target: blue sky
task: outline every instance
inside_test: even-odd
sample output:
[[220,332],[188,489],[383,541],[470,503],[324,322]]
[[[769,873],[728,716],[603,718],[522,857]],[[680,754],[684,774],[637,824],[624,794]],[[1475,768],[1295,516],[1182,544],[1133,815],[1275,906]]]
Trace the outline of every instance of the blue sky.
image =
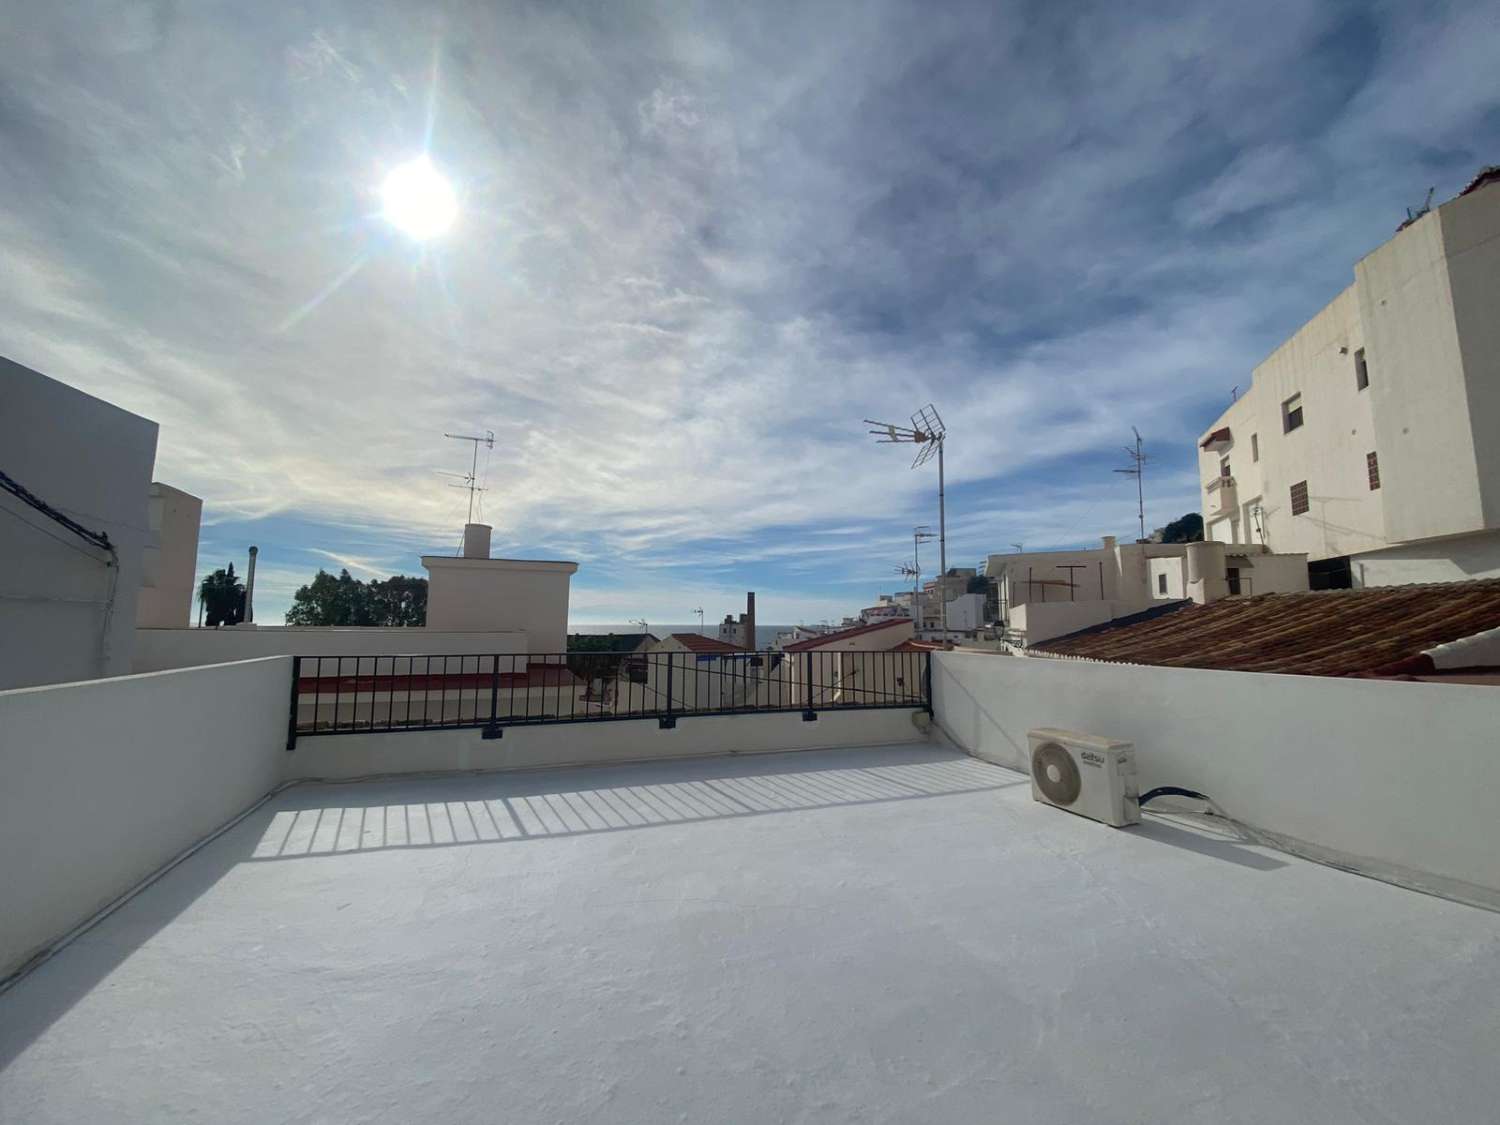
[[[573,615],[577,622],[714,619],[758,589],[763,619],[786,622],[843,615],[892,586],[915,523],[936,523],[935,473],[865,436],[862,417],[901,419],[931,399],[949,423],[949,563],[973,565],[987,552],[1133,535],[1134,485],[1114,473],[1135,424],[1148,440],[1148,528],[1199,506],[1192,444],[1262,357],[1351,281],[1353,262],[1387,237],[1432,185],[1443,200],[1500,153],[1500,10],[1492,4],[1201,3],[1197,4],[388,4],[329,2],[294,5],[87,3],[21,6],[0,30],[0,350],[14,359],[162,423],[156,476],[206,499],[200,565],[211,569],[261,546],[258,618],[272,621],[321,565],[367,577],[420,572],[419,555],[454,551],[467,500],[440,472],[463,472],[468,452],[441,434],[494,429],[483,504],[501,555],[576,558]],[[387,171],[425,149],[457,186],[463,209],[451,234],[419,247],[380,219],[378,189]]]

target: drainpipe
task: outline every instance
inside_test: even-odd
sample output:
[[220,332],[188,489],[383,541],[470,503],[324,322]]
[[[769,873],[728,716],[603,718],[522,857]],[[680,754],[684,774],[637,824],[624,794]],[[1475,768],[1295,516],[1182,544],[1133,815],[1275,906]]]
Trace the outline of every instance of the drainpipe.
[[249,549],[249,555],[245,591],[245,606],[243,623],[252,624],[254,620],[253,605],[253,598],[256,563],[258,552],[258,547],[253,545]]

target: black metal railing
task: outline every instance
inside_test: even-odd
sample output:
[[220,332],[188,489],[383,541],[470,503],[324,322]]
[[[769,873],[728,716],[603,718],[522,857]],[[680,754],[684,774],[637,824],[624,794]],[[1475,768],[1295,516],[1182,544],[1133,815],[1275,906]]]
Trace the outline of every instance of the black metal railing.
[[929,651],[896,651],[695,653],[689,652],[323,656],[294,656],[288,724],[288,750],[300,736],[447,729],[482,728],[487,737],[500,737],[509,726],[655,718],[668,729],[681,717],[796,712],[811,722],[821,711],[890,708],[931,709]]

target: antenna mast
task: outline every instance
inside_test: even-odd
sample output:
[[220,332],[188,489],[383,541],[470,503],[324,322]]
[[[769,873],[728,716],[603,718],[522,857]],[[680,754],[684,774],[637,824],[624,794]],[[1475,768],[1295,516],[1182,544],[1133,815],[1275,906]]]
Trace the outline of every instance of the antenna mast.
[[930,403],[911,416],[911,426],[904,426],[864,419],[865,424],[875,427],[869,431],[881,444],[912,443],[919,447],[911,468],[915,469],[922,466],[936,454],[938,466],[940,573],[938,583],[940,618],[943,643],[948,643],[946,599],[943,581],[947,574],[946,557],[945,477],[944,463],[945,426],[934,405]]
[[1136,477],[1138,489],[1138,516],[1140,528],[1140,541],[1146,541],[1146,534],[1144,528],[1143,472],[1148,457],[1143,451],[1143,440],[1137,428],[1133,426],[1132,430],[1135,437],[1134,447],[1125,446],[1125,451],[1132,462],[1132,467],[1112,470],[1116,473]]
[[477,453],[481,444],[492,451],[494,444],[494,431],[486,430],[484,436],[478,436],[444,433],[445,438],[473,442],[473,455],[470,473],[464,477],[469,493],[469,505],[467,523],[472,523],[474,518],[474,503],[476,493],[486,490],[477,485]]

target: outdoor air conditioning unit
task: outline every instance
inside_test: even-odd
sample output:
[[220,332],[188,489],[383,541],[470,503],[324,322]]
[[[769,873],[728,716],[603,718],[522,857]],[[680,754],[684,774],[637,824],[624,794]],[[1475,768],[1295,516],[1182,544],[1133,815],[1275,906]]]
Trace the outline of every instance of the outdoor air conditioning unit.
[[1118,828],[1140,822],[1133,744],[1060,729],[1042,728],[1028,731],[1033,799]]

